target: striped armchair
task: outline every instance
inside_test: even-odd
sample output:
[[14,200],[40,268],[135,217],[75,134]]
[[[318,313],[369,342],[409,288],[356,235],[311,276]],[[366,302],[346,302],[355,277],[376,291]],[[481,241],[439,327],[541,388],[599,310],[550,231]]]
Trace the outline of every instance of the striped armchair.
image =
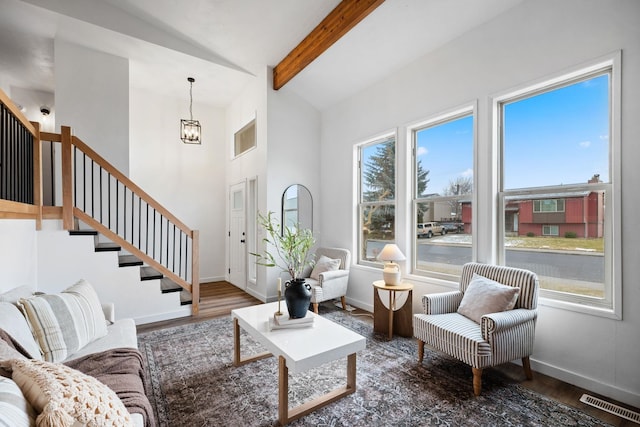
[[[494,366],[521,358],[526,377],[532,379],[529,357],[533,350],[535,335],[535,326],[537,315],[538,279],[536,274],[528,270],[476,263],[468,263],[464,265],[458,291],[423,295],[424,314],[415,314],[413,321],[414,336],[418,339],[418,352],[419,362],[423,360],[425,344],[435,349],[450,355],[471,366],[473,374],[473,389],[476,396],[481,394],[481,378],[483,368]],[[480,324],[458,313],[457,310],[474,273],[506,285],[521,288],[513,310],[483,315]]]

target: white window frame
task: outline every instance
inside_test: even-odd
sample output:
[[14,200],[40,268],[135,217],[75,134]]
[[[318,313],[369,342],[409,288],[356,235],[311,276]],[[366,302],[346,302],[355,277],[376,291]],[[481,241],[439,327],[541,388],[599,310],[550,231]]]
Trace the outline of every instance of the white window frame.
[[610,111],[609,160],[609,179],[603,183],[588,184],[589,191],[604,191],[606,201],[605,220],[605,277],[604,281],[605,297],[602,299],[541,289],[540,294],[540,304],[616,319],[622,319],[621,209],[621,51],[611,54],[572,68],[564,72],[505,93],[492,97],[493,129],[493,145],[498,155],[498,180],[496,190],[498,196],[497,223],[497,264],[505,265],[505,229],[504,218],[505,198],[514,194],[523,194],[533,196],[561,192],[583,191],[585,185],[537,188],[528,188],[524,190],[503,190],[503,170],[501,114],[501,105],[507,102],[555,89],[606,71],[610,72]]
[[[411,144],[411,174],[409,178],[411,182],[411,192],[410,197],[411,207],[411,218],[409,222],[411,250],[411,273],[416,276],[429,277],[455,283],[459,281],[460,276],[425,270],[418,270],[417,265],[417,213],[419,203],[437,200],[433,198],[426,199],[417,197],[416,163],[416,154],[417,150],[416,133],[420,130],[449,122],[468,116],[473,117],[473,132],[472,163],[474,171],[472,197],[472,230],[476,230],[475,222],[477,205],[477,179],[476,174],[477,168],[477,158],[478,118],[477,113],[478,109],[477,102],[474,101],[438,114],[424,120],[412,123],[407,126],[407,139]],[[471,245],[472,261],[477,260],[477,250],[475,242],[475,233],[472,232],[472,241]],[[443,196],[436,199],[442,201],[454,198],[450,196]]]
[[[559,199],[539,199],[534,200],[533,208],[533,212],[536,213],[560,213],[565,212],[565,206],[566,206],[564,197]],[[541,203],[547,201],[554,201],[555,203],[555,208],[554,210],[550,210],[536,209],[536,202],[538,202],[541,204],[538,206],[542,207]],[[563,202],[563,206],[562,210],[558,209],[558,201],[560,200],[564,201]]]
[[362,212],[363,206],[373,204],[373,202],[363,202],[362,197],[362,149],[368,146],[378,144],[393,138],[395,145],[395,157],[394,161],[395,165],[394,172],[395,172],[394,181],[395,186],[394,195],[394,199],[391,201],[380,202],[379,204],[393,206],[395,218],[394,225],[396,229],[394,229],[394,234],[397,238],[387,243],[396,243],[398,236],[397,232],[398,214],[398,137],[398,133],[394,131],[384,133],[366,140],[360,143],[355,146],[356,160],[356,165],[355,169],[356,175],[356,192],[355,196],[356,204],[355,214],[356,248],[357,256],[355,258],[358,265],[373,267],[382,268],[383,262],[374,262],[363,259],[362,254],[363,241],[362,240]]
[[[542,226],[542,235],[545,236],[559,236],[559,225],[546,224]],[[555,233],[551,232],[552,230],[556,232]],[[545,230],[549,230],[546,232],[545,234]]]

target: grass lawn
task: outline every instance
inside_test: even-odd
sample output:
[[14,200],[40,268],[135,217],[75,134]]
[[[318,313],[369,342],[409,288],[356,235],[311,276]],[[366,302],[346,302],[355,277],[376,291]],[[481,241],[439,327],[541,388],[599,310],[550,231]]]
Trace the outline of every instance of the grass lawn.
[[516,237],[506,237],[506,246],[514,248],[521,248],[544,249],[558,250],[579,251],[603,253],[604,245],[604,238],[575,238],[553,237],[536,237],[518,236]]

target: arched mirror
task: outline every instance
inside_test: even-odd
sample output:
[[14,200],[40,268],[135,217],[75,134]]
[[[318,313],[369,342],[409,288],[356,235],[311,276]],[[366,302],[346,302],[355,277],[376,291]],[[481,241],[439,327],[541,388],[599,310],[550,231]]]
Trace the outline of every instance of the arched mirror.
[[293,184],[285,189],[282,198],[282,227],[293,227],[298,224],[303,229],[309,229],[313,231],[313,205],[311,193],[306,187],[300,184]]

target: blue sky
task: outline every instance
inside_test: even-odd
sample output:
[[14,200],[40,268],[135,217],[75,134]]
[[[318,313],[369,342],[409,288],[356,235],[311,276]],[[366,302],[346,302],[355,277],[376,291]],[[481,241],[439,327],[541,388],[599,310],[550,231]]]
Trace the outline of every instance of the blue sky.
[[[594,174],[599,174],[602,181],[608,181],[609,111],[608,91],[609,81],[608,75],[603,75],[546,93],[507,104],[505,108],[505,189],[580,183],[586,183]],[[430,180],[426,193],[443,193],[449,182],[459,176],[472,176],[473,160],[473,118],[469,116],[423,130],[418,133],[418,159],[422,161],[422,166],[430,171],[428,176]]]
[[444,191],[449,186],[449,182],[459,176],[467,176],[473,178],[473,116],[468,116],[418,131],[417,140],[417,157],[422,163],[423,169],[430,171],[427,176],[429,180],[425,194],[437,193],[442,195]]

